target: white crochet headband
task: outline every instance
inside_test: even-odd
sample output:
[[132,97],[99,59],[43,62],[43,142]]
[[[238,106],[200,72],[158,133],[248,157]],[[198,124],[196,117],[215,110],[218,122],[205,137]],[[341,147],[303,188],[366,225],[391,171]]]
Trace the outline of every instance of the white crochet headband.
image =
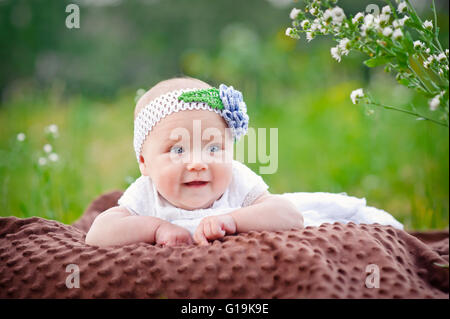
[[235,141],[247,133],[249,117],[248,118],[246,105],[243,99],[242,93],[234,89],[223,84],[218,88],[200,89],[184,89],[172,91],[164,94],[153,100],[138,113],[134,122],[134,147],[138,162],[144,141],[151,130],[160,120],[174,112],[178,112],[184,110],[207,110],[212,111],[222,116],[225,120],[228,126],[232,130]]

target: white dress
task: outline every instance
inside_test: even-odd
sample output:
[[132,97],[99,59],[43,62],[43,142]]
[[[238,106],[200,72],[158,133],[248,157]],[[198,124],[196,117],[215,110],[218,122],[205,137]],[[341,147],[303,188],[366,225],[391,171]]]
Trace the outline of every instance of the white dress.
[[[215,215],[224,214],[250,205],[269,188],[262,178],[242,163],[233,160],[232,167],[232,180],[225,192],[209,209],[186,210],[174,206],[161,196],[148,176],[141,176],[129,186],[118,201],[118,205],[126,208],[131,214],[143,216],[154,216],[185,228],[193,235],[202,218]],[[341,222],[346,223],[350,222],[367,224],[376,223],[383,225],[389,225],[403,230],[403,225],[387,212],[373,207],[366,206],[366,200],[357,198],[343,194],[325,193],[321,192],[313,193],[301,192],[303,193],[286,193],[280,195],[292,201],[303,215],[304,219],[304,226],[318,226],[323,223]]]

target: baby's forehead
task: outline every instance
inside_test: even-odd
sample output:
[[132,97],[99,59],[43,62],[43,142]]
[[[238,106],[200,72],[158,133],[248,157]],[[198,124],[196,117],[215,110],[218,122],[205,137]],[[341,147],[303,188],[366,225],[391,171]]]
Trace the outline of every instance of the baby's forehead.
[[226,128],[227,126],[225,121],[220,115],[213,111],[207,110],[186,110],[179,112],[175,112],[163,118],[160,122],[156,124],[153,130],[157,132],[163,129],[166,130],[173,130],[179,128],[185,128],[189,130],[193,129],[195,127],[200,130],[215,128],[222,130]]
[[135,108],[134,116],[135,118],[142,108],[146,106],[152,101],[160,96],[172,91],[183,89],[191,89],[195,88],[202,89],[212,87],[204,82],[196,79],[186,78],[188,79],[181,78],[177,78],[160,82],[151,88],[147,91],[143,95],[138,101]]

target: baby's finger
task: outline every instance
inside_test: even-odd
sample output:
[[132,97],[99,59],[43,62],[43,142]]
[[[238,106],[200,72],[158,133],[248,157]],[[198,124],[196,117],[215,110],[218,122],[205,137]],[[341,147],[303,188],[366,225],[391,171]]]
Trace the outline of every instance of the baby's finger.
[[211,223],[212,225],[211,219],[207,219],[204,224],[204,234],[207,239],[211,239],[211,238],[213,235],[211,227]]
[[226,233],[230,234],[234,234],[236,231],[236,226],[234,222],[234,220],[228,220],[222,223],[222,229],[227,232]]
[[210,223],[211,235],[207,238],[212,239],[217,239],[222,238],[225,234],[225,233],[222,229],[220,223],[216,220],[212,220]]
[[202,222],[198,227],[195,233],[194,234],[194,240],[197,244],[202,245],[208,244],[208,242],[205,236],[204,237],[203,227],[204,227]]
[[191,244],[191,240],[190,236],[183,236],[179,238],[177,238],[176,242],[178,243],[176,244],[183,245],[187,245]]

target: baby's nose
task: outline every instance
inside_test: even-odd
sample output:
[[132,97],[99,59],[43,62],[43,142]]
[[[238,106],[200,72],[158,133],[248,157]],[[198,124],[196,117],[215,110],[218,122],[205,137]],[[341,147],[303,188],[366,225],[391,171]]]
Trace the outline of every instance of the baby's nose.
[[207,168],[208,167],[206,162],[201,158],[201,154],[192,154],[194,155],[192,159],[187,165],[187,169],[190,170],[206,170]]

